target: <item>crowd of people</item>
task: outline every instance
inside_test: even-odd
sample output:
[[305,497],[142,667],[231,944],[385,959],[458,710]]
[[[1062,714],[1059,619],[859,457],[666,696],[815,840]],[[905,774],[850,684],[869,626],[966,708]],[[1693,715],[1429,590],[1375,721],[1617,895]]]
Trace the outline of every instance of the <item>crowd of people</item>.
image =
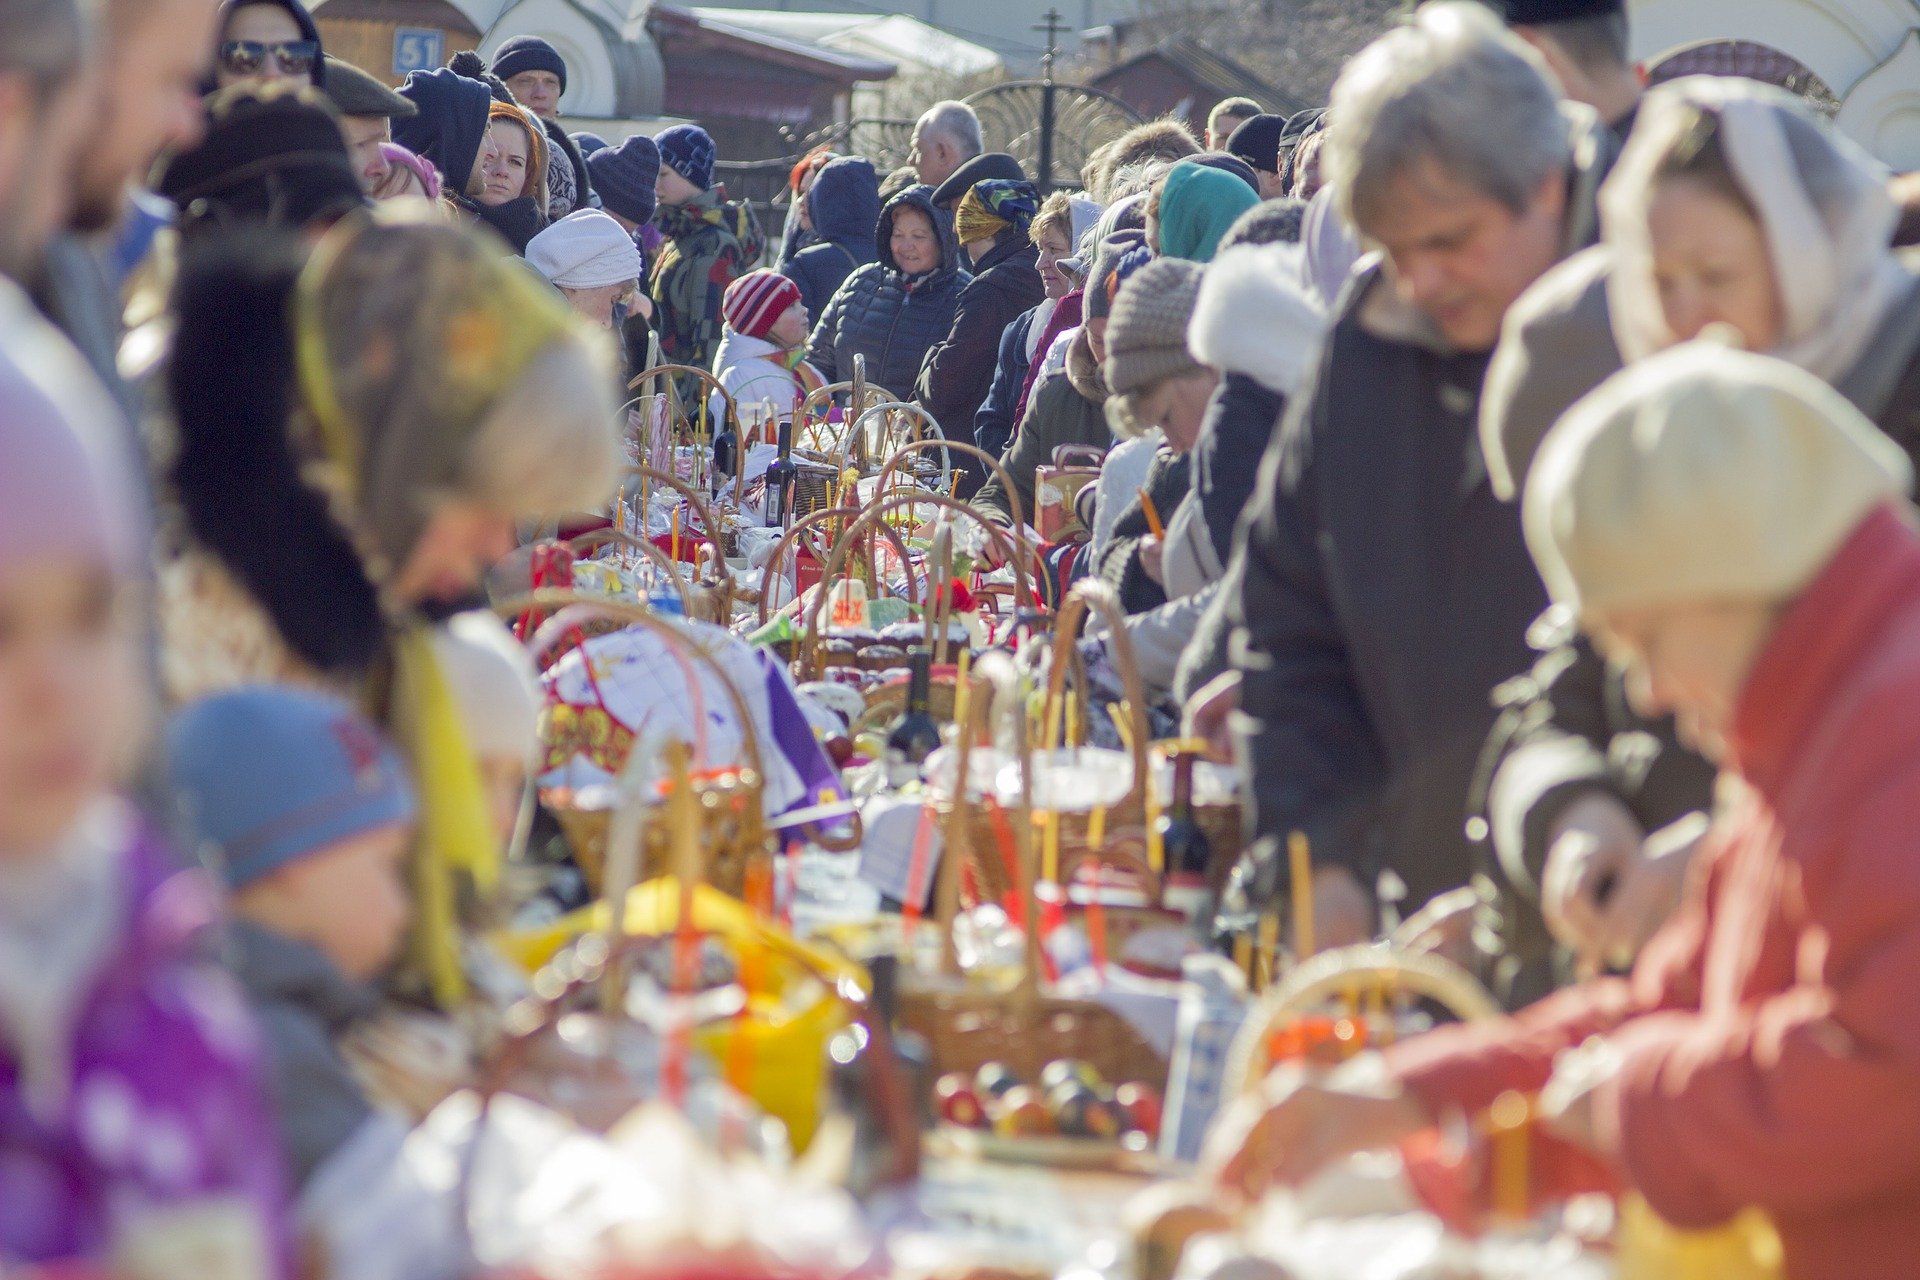
[[[715,140],[694,122],[613,141],[563,127],[568,62],[537,36],[388,82],[331,54],[301,0],[0,0],[0,1265],[163,1255],[190,1235],[212,1275],[293,1276],[316,1238],[338,1258],[379,1258],[384,1243],[356,1210],[409,1123],[370,1100],[370,1077],[429,1108],[462,1083],[399,1045],[478,996],[472,902],[499,884],[534,760],[542,695],[529,656],[490,611],[542,536],[604,518],[619,481],[631,384],[655,362],[711,373],[715,474],[728,478],[817,392],[862,378],[952,443],[953,493],[994,529],[979,568],[1030,574],[1044,603],[1100,580],[1126,616],[1080,641],[1092,688],[1112,685],[1122,627],[1156,736],[1197,735],[1240,774],[1248,840],[1222,878],[1222,922],[1304,895],[1289,849],[1311,847],[1313,930],[1322,947],[1371,941],[1416,912],[1518,1012],[1396,1044],[1368,1078],[1284,1069],[1220,1118],[1205,1163],[1228,1197],[1255,1197],[1519,1091],[1542,1098],[1541,1193],[1630,1188],[1680,1226],[1767,1212],[1794,1277],[1905,1276],[1920,1256],[1920,862],[1907,842],[1920,797],[1920,260],[1920,187],[1869,157],[1802,97],[1744,79],[1691,77],[1644,89],[1621,0],[1429,0],[1342,67],[1327,107],[1281,117],[1242,97],[1217,104],[1202,137],[1158,119],[1098,147],[1072,190],[1044,190],[959,101],[927,109],[898,170],[824,147],[797,159],[779,236],[719,181]],[[1078,460],[1098,469],[1058,513],[1037,473]],[[363,1274],[452,1275],[433,1253]]]

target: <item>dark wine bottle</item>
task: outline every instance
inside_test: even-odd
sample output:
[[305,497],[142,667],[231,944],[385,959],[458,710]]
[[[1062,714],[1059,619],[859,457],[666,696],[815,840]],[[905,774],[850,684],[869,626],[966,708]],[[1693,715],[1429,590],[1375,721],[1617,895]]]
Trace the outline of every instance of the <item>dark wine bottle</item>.
[[792,424],[790,419],[780,422],[778,430],[778,455],[765,472],[766,492],[765,501],[766,527],[780,528],[785,526],[797,471],[791,459],[792,441]]
[[910,680],[906,710],[892,727],[887,740],[887,753],[890,771],[917,778],[919,769],[929,755],[941,745],[940,729],[931,712],[931,652],[924,647],[917,647],[910,654]]
[[1163,854],[1164,879],[1163,904],[1183,914],[1197,926],[1211,933],[1213,908],[1209,877],[1212,849],[1198,824],[1193,804],[1193,781],[1195,764],[1205,748],[1203,743],[1185,740],[1172,744],[1169,754],[1174,775],[1172,800],[1158,817],[1156,827]]

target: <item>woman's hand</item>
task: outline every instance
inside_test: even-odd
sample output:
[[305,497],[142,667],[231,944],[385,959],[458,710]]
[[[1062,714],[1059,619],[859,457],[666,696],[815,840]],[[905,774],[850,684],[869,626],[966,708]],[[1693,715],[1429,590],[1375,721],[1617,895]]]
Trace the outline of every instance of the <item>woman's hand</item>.
[[1142,536],[1138,544],[1138,552],[1143,570],[1151,580],[1164,586],[1163,569],[1164,544],[1162,539],[1152,534]]
[[1297,1068],[1282,1067],[1254,1091],[1233,1102],[1209,1133],[1201,1164],[1222,1189],[1249,1202],[1258,1199],[1274,1186],[1297,1187],[1338,1161],[1361,1152],[1386,1148],[1433,1124],[1420,1100],[1393,1083],[1372,1092],[1343,1088],[1327,1080],[1310,1078]]
[[1208,757],[1218,763],[1232,763],[1234,756],[1230,727],[1231,713],[1239,708],[1242,678],[1238,671],[1229,671],[1215,678],[1190,697],[1185,712],[1188,736],[1197,737],[1208,741]]

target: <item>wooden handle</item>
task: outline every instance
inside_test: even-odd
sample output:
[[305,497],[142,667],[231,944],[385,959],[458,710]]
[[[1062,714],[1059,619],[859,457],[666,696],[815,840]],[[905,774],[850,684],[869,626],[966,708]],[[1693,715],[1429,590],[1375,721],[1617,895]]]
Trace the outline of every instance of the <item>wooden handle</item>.
[[1016,531],[1026,524],[1025,514],[1018,491],[1014,488],[1010,474],[999,460],[977,446],[958,441],[936,440],[929,439],[912,442],[896,450],[880,471],[879,493],[885,494],[888,480],[906,455],[928,448],[941,448],[974,457],[980,460],[995,474],[1008,498],[1010,511]]
[[[1041,723],[1051,724],[1064,695],[1069,669],[1080,670],[1075,641],[1082,623],[1090,612],[1098,614],[1108,627],[1107,647],[1120,674],[1130,716],[1131,733],[1127,747],[1132,757],[1134,776],[1128,799],[1144,802],[1149,781],[1148,730],[1145,685],[1125,625],[1125,616],[1112,589],[1100,581],[1086,580],[1075,585],[1056,616],[1054,644]],[[1088,700],[1084,679],[1081,700],[1083,710]]]

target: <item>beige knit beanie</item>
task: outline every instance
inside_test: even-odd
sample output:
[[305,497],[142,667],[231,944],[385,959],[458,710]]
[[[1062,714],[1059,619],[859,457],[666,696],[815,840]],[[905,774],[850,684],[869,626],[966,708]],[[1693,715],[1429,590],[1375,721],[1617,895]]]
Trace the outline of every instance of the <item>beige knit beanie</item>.
[[1587,618],[1617,610],[1705,600],[1785,601],[1803,591],[1872,509],[1906,494],[1912,474],[1906,455],[1832,388],[1786,362],[1698,341],[1680,345],[1618,373],[1570,409],[1546,436],[1526,483],[1523,514],[1527,544],[1553,598]]
[[1127,278],[1116,296],[1105,340],[1107,355],[1102,372],[1114,395],[1107,403],[1108,417],[1118,434],[1135,435],[1132,419],[1133,397],[1169,377],[1201,370],[1187,348],[1187,329],[1195,308],[1203,270],[1199,263],[1157,257]]

